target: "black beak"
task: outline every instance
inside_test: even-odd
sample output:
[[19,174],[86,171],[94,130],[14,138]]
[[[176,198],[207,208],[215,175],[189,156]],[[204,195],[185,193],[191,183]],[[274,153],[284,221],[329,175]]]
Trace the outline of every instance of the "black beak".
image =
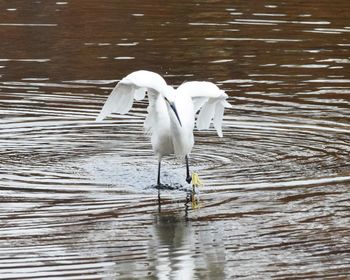
[[182,127],[182,126],[178,113],[174,104],[175,103],[170,103],[170,102],[166,97],[165,99],[166,101],[169,105],[173,111],[176,117],[179,122],[180,126]]

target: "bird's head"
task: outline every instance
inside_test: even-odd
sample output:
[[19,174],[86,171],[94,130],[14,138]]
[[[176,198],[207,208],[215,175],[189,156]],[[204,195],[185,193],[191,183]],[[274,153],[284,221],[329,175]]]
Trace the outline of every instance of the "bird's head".
[[175,90],[170,86],[168,86],[167,90],[163,93],[164,99],[166,102],[168,109],[173,112],[180,125],[181,126],[182,126],[181,121],[176,108],[175,103]]

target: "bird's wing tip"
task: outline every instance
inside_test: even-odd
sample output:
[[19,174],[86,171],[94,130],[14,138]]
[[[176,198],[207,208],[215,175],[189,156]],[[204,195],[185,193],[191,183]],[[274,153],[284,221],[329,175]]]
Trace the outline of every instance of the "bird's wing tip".
[[102,122],[105,117],[100,115],[95,119],[95,122]]

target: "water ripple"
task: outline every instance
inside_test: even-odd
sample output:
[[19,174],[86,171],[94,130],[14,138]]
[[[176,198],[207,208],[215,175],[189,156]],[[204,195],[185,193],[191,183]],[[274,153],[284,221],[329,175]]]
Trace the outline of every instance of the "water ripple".
[[[328,1],[321,0],[316,3],[232,3],[222,1],[213,5],[212,1],[166,2],[144,1],[135,8],[135,3],[108,1],[84,3],[84,8],[73,1],[24,3],[2,7],[4,19],[0,22],[2,57],[0,61],[0,192],[2,200],[0,206],[0,279],[215,279],[250,279],[258,276],[264,279],[309,278],[349,279],[349,233],[348,222],[350,171],[350,122],[349,78],[345,70],[349,63],[347,1],[338,1],[330,5]],[[218,138],[214,129],[195,132],[195,145],[190,157],[190,170],[198,173],[204,184],[198,191],[195,202],[189,195],[191,188],[185,181],[185,163],[172,157],[165,158],[162,167],[162,181],[173,186],[173,190],[155,190],[157,163],[148,138],[143,132],[147,101],[137,102],[128,115],[113,115],[100,124],[94,121],[103,103],[115,84],[127,73],[142,68],[162,73],[168,83],[176,86],[187,80],[211,80],[227,91],[232,108],[226,111],[222,138]]]

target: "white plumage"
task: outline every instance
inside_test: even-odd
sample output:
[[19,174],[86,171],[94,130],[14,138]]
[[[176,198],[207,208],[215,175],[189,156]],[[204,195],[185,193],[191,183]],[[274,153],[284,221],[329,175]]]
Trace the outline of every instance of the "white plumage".
[[[134,100],[143,100],[147,92],[149,103],[147,110],[148,113],[144,124],[145,132],[151,134],[151,141],[153,149],[159,160],[158,177],[157,185],[160,185],[160,165],[162,157],[166,155],[174,154],[178,157],[186,157],[187,173],[187,180],[190,184],[191,178],[189,174],[188,159],[188,155],[191,151],[194,143],[193,130],[196,122],[196,127],[200,130],[209,128],[212,121],[219,137],[222,137],[222,124],[224,109],[232,107],[226,100],[228,97],[226,93],[211,82],[202,82],[196,81],[183,83],[176,90],[167,84],[163,78],[158,74],[150,71],[140,70],[132,73],[122,79],[114,88],[104,105],[96,120],[100,121],[112,113],[126,114],[130,111]],[[199,112],[196,119],[196,113]]]

